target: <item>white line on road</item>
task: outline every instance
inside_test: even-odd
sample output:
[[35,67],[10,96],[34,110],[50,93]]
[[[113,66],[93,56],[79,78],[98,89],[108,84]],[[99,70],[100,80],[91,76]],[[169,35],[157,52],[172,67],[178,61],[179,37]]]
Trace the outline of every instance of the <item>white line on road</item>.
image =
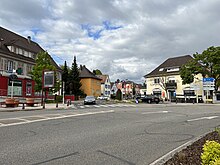
[[[91,112],[85,113],[75,114],[71,114],[67,115],[63,114],[62,116],[54,117],[45,118],[41,119],[33,120],[26,120],[19,118],[12,118],[15,119],[22,120],[25,122],[14,123],[8,124],[4,124],[0,123],[0,127],[4,127],[8,126],[19,125],[24,124],[37,122],[42,121],[44,121],[58,119],[66,118],[71,117],[83,116],[92,115],[99,114],[112,113],[116,111],[113,110],[108,110],[110,111],[105,111]],[[37,116],[33,116],[31,117],[35,117]]]
[[164,113],[168,113],[170,111],[156,111],[152,112],[146,112],[141,114],[157,114]]
[[208,120],[220,117],[218,116],[210,116],[208,117],[204,117],[198,118],[187,120],[187,122],[189,122],[201,120]]

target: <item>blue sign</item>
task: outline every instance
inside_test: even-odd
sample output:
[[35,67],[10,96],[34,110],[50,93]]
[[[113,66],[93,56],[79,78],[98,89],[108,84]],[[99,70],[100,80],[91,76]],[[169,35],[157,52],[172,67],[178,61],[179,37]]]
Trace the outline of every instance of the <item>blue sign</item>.
[[216,79],[209,77],[211,78],[203,78],[203,82],[214,82],[215,80]]

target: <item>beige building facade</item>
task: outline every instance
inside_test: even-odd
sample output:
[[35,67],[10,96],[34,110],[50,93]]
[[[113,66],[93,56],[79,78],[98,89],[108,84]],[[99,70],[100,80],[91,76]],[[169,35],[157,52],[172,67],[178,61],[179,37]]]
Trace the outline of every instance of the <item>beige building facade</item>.
[[167,100],[181,102],[203,102],[204,98],[203,97],[203,78],[201,74],[199,74],[194,78],[194,82],[190,84],[183,84],[179,73],[181,66],[185,64],[189,61],[192,60],[192,57],[188,55],[184,56],[183,56],[171,58],[168,59],[151,72],[148,74],[144,76],[147,89],[147,94],[150,94],[157,95],[163,99],[163,100]]

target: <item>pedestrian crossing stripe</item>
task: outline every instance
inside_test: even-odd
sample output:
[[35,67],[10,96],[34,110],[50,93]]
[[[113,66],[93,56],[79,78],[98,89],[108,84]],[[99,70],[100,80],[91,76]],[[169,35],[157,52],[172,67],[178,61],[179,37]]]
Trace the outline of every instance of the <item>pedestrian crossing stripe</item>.
[[[89,105],[79,106],[78,108],[84,109],[85,108],[93,108],[96,107],[94,108],[106,107],[104,108],[113,107],[136,107],[136,105],[132,105],[122,104],[109,104],[105,105]],[[74,108],[76,108],[75,106]]]

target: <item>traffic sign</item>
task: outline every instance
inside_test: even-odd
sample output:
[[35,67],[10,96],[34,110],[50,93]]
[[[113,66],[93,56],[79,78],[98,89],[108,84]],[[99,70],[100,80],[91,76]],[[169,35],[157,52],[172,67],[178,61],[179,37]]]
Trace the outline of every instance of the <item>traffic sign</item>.
[[203,78],[203,82],[214,82],[216,80],[214,78],[210,77],[208,78]]

